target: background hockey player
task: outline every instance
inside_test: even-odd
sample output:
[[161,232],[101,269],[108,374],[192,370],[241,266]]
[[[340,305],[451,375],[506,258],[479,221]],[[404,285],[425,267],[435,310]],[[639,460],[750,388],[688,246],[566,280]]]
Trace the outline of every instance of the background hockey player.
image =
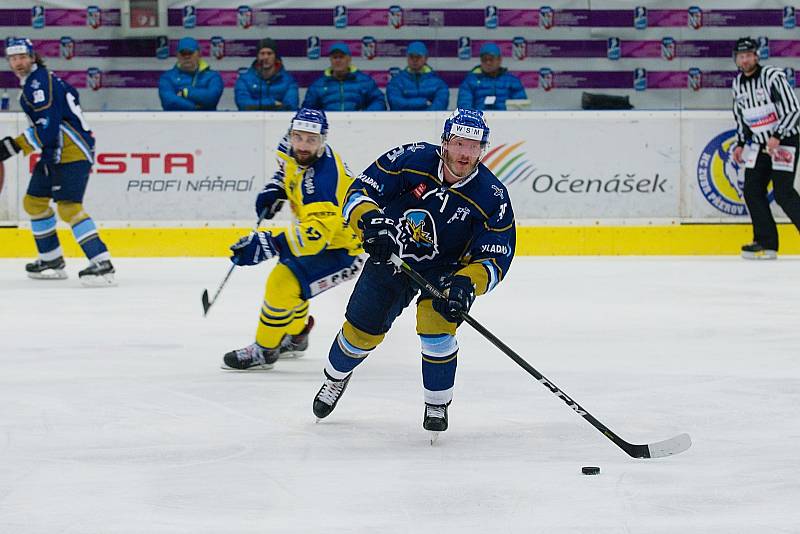
[[7,41],[6,54],[11,69],[19,79],[21,87],[20,104],[31,125],[23,134],[16,137],[6,137],[0,140],[0,162],[20,152],[27,156],[36,151],[41,151],[23,200],[23,208],[31,217],[33,234],[39,254],[38,259],[26,265],[26,271],[32,279],[66,279],[64,258],[56,231],[56,216],[49,202],[54,199],[59,217],[71,226],[73,234],[90,262],[88,267],[79,272],[80,281],[88,285],[105,285],[114,283],[114,270],[107,247],[100,238],[95,224],[82,205],[94,157],[94,137],[81,112],[78,92],[46,68],[40,57],[35,54],[30,40],[13,38]]
[[797,165],[800,110],[797,98],[782,69],[767,65],[758,65],[758,44],[752,38],[740,38],[735,45],[734,52],[736,64],[740,71],[733,83],[734,113],[737,125],[737,143],[733,156],[736,162],[745,166],[744,198],[753,223],[753,242],[742,247],[742,255],[749,259],[776,259],[779,242],[777,227],[771,212],[767,192],[770,181],[773,185],[775,200],[794,224],[800,231],[800,196],[793,186]]
[[252,233],[231,246],[233,263],[240,265],[253,265],[276,256],[281,258],[268,277],[254,343],[224,355],[224,368],[242,370],[270,369],[279,357],[299,356],[306,348],[314,320],[308,314],[310,298],[341,283],[355,279],[363,263],[359,255],[363,252],[355,233],[343,220],[341,206],[353,180],[341,157],[326,144],[328,125],[324,111],[303,108],[293,117],[289,132],[279,146],[277,153],[279,170],[256,198],[256,211],[271,219],[284,201],[288,200],[295,218],[286,231],[273,233],[260,231]]
[[447,408],[453,396],[458,348],[455,333],[463,313],[469,310],[476,296],[489,292],[504,278],[511,264],[515,247],[515,223],[508,193],[503,185],[480,161],[487,148],[489,131],[481,112],[459,109],[445,122],[440,146],[420,142],[398,147],[379,157],[353,184],[344,207],[344,218],[361,234],[369,260],[356,285],[347,307],[345,324],[332,344],[325,370],[326,379],[312,405],[316,416],[322,419],[330,414],[344,391],[353,371],[382,340],[394,321],[417,294],[417,290],[407,277],[387,264],[391,255],[396,254],[428,280],[446,291],[447,299],[433,300],[423,295],[417,302],[417,331],[421,342],[425,411],[423,427],[431,431],[444,431],[448,427]]

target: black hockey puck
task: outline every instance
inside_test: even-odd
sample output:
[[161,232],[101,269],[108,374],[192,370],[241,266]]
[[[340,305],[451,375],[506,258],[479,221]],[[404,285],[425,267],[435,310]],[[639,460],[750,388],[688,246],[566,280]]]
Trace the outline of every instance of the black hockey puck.
[[596,475],[600,473],[600,467],[592,466],[584,466],[581,470],[583,475]]

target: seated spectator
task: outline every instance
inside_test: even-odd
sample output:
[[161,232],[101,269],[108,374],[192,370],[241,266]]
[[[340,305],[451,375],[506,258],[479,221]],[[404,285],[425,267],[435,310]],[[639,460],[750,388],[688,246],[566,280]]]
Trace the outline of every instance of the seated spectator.
[[267,38],[260,41],[258,46],[257,57],[247,71],[240,75],[235,84],[235,101],[239,110],[256,110],[289,111],[297,109],[299,97],[297,84],[293,77],[284,68],[278,51],[276,42],[272,39]]
[[224,88],[224,83],[219,73],[212,71],[207,63],[201,58],[199,44],[194,38],[186,37],[181,39],[178,44],[177,62],[175,66],[160,77],[159,84],[159,94],[163,109],[169,111],[191,111],[195,110],[212,111],[216,109]]
[[377,111],[386,110],[385,98],[373,78],[351,65],[352,58],[348,46],[342,42],[337,42],[330,47],[329,54],[331,67],[325,70],[323,75],[312,83],[305,96],[302,107],[330,111]]
[[409,44],[407,51],[407,67],[393,77],[387,87],[387,97],[390,109],[397,110],[439,111],[447,109],[449,101],[449,91],[446,84],[427,63],[428,52],[425,44],[420,41],[415,41]]
[[480,50],[480,65],[476,67],[466,76],[459,89],[457,107],[461,108],[481,110],[506,110],[506,101],[510,99],[527,99],[525,90],[519,78],[509,73],[507,69],[501,67],[502,59],[499,47],[494,43],[485,43]]

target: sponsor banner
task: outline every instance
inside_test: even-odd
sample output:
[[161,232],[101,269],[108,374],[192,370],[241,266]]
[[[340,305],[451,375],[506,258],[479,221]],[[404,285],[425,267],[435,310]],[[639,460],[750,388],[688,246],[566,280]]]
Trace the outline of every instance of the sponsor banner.
[[[510,112],[493,112],[486,114],[491,130],[490,146],[483,162],[508,187],[518,219],[625,220],[669,218],[690,221],[746,222],[747,212],[742,196],[744,169],[731,158],[736,139],[732,119],[727,112]],[[276,169],[274,150],[287,128],[287,114],[202,113],[190,114],[146,113],[86,113],[97,139],[97,155],[86,199],[87,207],[98,221],[124,221],[133,224],[154,221],[248,221],[254,217],[253,204],[256,194]],[[445,113],[397,113],[384,117],[379,114],[330,113],[329,144],[341,154],[356,177],[380,154],[415,141],[438,142]],[[5,162],[6,175],[0,195],[0,223],[25,219],[20,205],[36,156],[25,159],[18,157]],[[0,135],[15,135],[26,123],[22,113],[0,115]],[[520,129],[520,122],[541,126]],[[279,221],[291,216],[282,212]],[[580,150],[579,158],[570,155]]]
[[[551,9],[544,12],[540,9],[505,9],[501,6],[497,14],[497,27],[541,27],[545,29],[556,27],[605,27],[609,28],[642,27],[643,20],[646,27],[687,27],[687,9],[647,10],[644,19],[632,9]],[[285,26],[329,26],[333,27],[364,26],[386,27],[391,13],[386,9],[347,9],[345,26],[335,26],[334,10],[329,8],[310,8],[306,9],[251,9],[251,23],[246,27]],[[761,9],[724,9],[704,10],[700,12],[701,23],[699,27],[779,27],[789,29],[795,28],[797,23],[796,9],[788,5],[788,8]],[[403,26],[441,26],[486,27],[486,8],[468,9],[403,9]],[[238,8],[199,8],[194,10],[194,27],[236,27],[240,24]],[[85,26],[87,22],[86,9],[64,9],[46,8],[43,19],[43,26]],[[32,27],[31,9],[13,9],[0,9],[0,26]],[[120,26],[120,9],[102,9],[101,26]],[[168,9],[168,24],[172,27],[185,27],[184,8]]]
[[[726,59],[731,57],[731,40],[677,40],[667,37],[657,40],[628,40],[612,37],[607,39],[579,40],[529,40],[521,52],[522,57],[567,59],[576,58],[607,58],[612,60],[626,58],[671,60],[678,58]],[[160,46],[158,38],[107,39],[77,39],[70,37],[73,42],[73,55],[77,57],[100,58],[132,57],[149,58],[159,57],[158,49],[163,47],[164,57],[175,56],[178,39],[169,39]],[[405,58],[408,44],[415,39],[384,39],[365,36],[358,39],[344,40],[354,55],[359,56],[364,39],[372,39],[373,57]],[[286,39],[279,42],[282,57],[306,58],[309,53],[309,37],[315,37],[323,55],[327,56],[329,46],[336,41],[329,39],[320,41],[318,36],[310,36],[300,39]],[[431,58],[457,58],[465,52],[457,39],[425,40]],[[763,48],[769,57],[800,58],[800,40],[770,40]],[[257,52],[258,39],[225,39],[225,57],[253,58]],[[40,39],[33,41],[36,49],[43,57],[60,57],[60,39]],[[520,57],[518,38],[503,40],[493,40],[505,58]],[[220,37],[198,40],[204,57],[214,57],[215,43]],[[467,58],[477,58],[481,46],[489,41],[470,39]],[[0,47],[0,53],[4,53],[4,42]]]
[[[41,27],[48,27],[53,26],[60,27],[78,27],[87,26],[95,28],[102,26],[121,26],[121,13],[119,9],[104,9],[96,11],[93,9],[90,17],[87,9],[57,9],[48,7],[44,12]],[[35,15],[30,8],[26,9],[0,9],[0,26],[9,27],[33,27]],[[96,6],[88,6],[94,8]]]
[[[492,147],[483,161],[508,188],[518,219],[668,218],[677,216],[680,202],[680,138],[679,117],[677,113],[665,113],[661,119],[639,122],[632,118],[592,116],[592,128],[586,128],[586,122],[555,114],[548,118],[546,128],[519,128],[519,118],[494,114],[489,120]],[[581,158],[568,157],[569,152],[591,147]],[[620,157],[621,153],[637,155],[633,157]]]
[[[736,133],[732,120],[721,113],[709,113],[705,112],[691,121],[691,128],[684,128],[682,163],[684,180],[682,193],[684,209],[682,216],[691,220],[720,219],[727,222],[748,222],[749,218],[743,195],[745,164],[738,164],[731,156],[736,145]],[[775,203],[770,185],[769,192],[773,213],[778,220],[786,220],[785,215]]]

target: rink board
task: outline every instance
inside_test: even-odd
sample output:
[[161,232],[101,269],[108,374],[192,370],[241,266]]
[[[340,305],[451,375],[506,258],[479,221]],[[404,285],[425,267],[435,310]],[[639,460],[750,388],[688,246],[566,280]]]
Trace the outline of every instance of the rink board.
[[[752,238],[750,225],[710,224],[706,225],[633,226],[553,226],[519,227],[517,231],[517,255],[548,255],[716,255],[737,254],[741,245]],[[114,256],[122,257],[197,257],[224,256],[228,254],[228,246],[250,231],[247,227],[208,228],[106,228],[99,231]],[[32,257],[37,253],[29,230],[22,228],[0,228],[0,257]],[[781,254],[800,254],[800,236],[791,224],[780,224]],[[83,255],[68,229],[59,229],[59,236],[66,255],[79,257]]]

